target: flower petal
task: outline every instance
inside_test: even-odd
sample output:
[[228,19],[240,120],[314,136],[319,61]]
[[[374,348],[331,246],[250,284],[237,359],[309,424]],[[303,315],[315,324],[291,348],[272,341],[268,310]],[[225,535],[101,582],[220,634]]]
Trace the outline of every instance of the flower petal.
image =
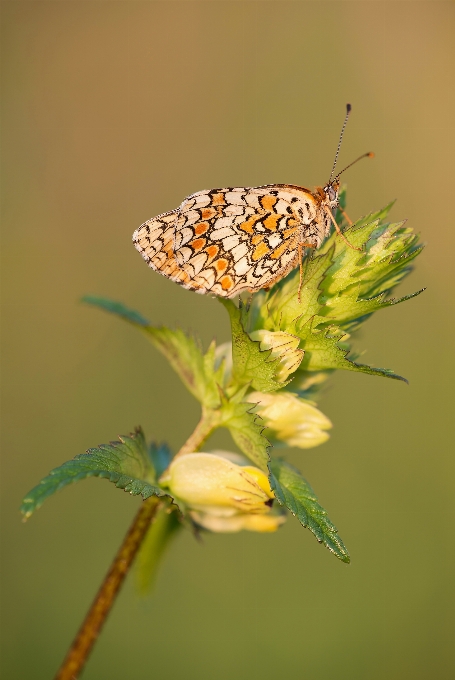
[[244,512],[266,512],[270,509],[266,504],[273,496],[267,477],[260,469],[236,465],[225,458],[213,454],[200,452],[188,454],[177,459],[171,463],[166,474],[161,481],[167,485],[175,496],[183,501],[192,508],[202,508],[206,506],[232,508]]
[[330,437],[327,431],[333,425],[325,415],[310,403],[289,392],[282,391],[274,394],[257,392],[250,393],[247,397],[248,402],[257,403],[257,412],[263,419],[266,427],[270,429],[275,438],[284,442],[291,446],[302,448],[309,448],[320,445]]

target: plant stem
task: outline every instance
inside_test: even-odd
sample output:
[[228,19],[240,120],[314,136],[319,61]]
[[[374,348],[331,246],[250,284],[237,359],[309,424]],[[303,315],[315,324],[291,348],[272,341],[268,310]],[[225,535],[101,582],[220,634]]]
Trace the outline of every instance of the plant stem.
[[183,446],[181,448],[173,459],[174,460],[189,453],[195,452],[199,449],[219,423],[220,417],[218,411],[207,410],[203,409],[202,416],[195,429]]
[[[120,589],[161,503],[157,497],[151,497],[143,502],[127,533],[121,546],[112,563],[84,621],[75,638],[61,667],[54,680],[76,680],[83,668],[118,594]],[[211,412],[203,413],[201,419],[193,432],[175,457],[197,451],[217,425],[217,416]]]
[[76,680],[84,665],[112,607],[137,552],[157,511],[160,501],[157,497],[151,497],[143,502],[109,570],[63,663],[54,680]]

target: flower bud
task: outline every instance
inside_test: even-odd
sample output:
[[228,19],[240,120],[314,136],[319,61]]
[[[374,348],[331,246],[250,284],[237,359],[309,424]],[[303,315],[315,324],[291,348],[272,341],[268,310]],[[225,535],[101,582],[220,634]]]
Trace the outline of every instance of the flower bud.
[[233,462],[221,453],[201,453],[187,454],[175,459],[161,478],[161,483],[170,489],[172,494],[186,505],[194,522],[209,530],[220,532],[233,532],[245,529],[256,531],[275,531],[285,518],[273,512],[271,507],[274,497],[266,474],[260,469],[250,465],[240,465]]
[[262,329],[250,332],[250,336],[254,341],[259,341],[261,350],[271,350],[271,358],[276,358],[280,359],[280,367],[276,374],[276,379],[280,382],[285,382],[291,373],[297,370],[304,356],[304,350],[298,349],[300,341],[299,337],[280,331],[274,332]]
[[332,427],[330,420],[312,404],[287,391],[282,391],[278,393],[270,393],[252,392],[247,397],[248,401],[257,404],[257,412],[264,421],[266,427],[270,429],[272,436],[278,440],[285,442],[290,446],[302,448],[309,448],[320,445],[328,439],[330,435],[325,431]]

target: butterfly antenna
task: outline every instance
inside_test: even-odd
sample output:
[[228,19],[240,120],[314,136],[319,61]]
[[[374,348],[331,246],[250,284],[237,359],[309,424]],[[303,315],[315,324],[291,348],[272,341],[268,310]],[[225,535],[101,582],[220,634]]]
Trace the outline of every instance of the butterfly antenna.
[[332,179],[333,174],[336,166],[339,153],[343,136],[348,119],[352,108],[349,102],[346,106],[346,114],[343,125],[341,131],[340,137],[333,165],[330,177],[328,184],[330,184]]
[[369,158],[373,158],[375,154],[372,152],[368,152],[360,156],[355,160],[352,162],[341,171],[337,175],[335,179],[339,179],[337,178],[345,171],[353,165],[363,158],[367,157]]

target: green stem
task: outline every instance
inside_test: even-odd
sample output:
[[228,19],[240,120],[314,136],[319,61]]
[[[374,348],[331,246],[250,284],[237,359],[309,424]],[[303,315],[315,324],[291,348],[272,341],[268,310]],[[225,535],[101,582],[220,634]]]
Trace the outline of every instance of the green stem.
[[203,409],[201,418],[195,429],[188,439],[173,459],[174,460],[190,453],[198,451],[202,445],[207,439],[213,431],[220,423],[220,416],[218,411]]
[[[139,549],[143,542],[161,504],[160,500],[154,496],[143,502],[125,537],[123,542],[112,563],[78,633],[75,638],[60,669],[54,680],[77,680],[98,637],[120,589]],[[203,412],[201,419],[193,432],[177,454],[176,457],[197,451],[217,425],[220,416],[213,412]]]

